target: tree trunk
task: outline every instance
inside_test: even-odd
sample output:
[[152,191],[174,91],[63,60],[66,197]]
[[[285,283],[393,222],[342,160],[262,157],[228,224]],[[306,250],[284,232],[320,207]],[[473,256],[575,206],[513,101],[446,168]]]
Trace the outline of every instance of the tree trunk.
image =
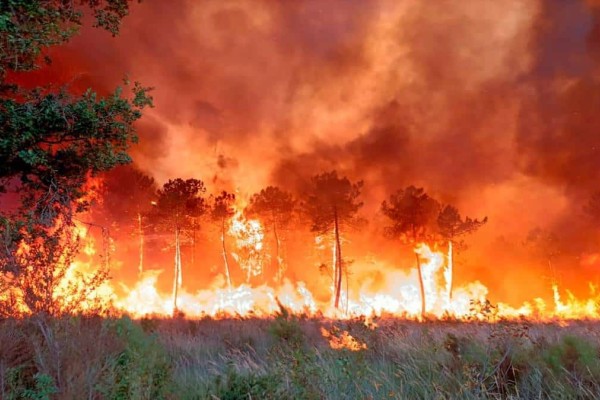
[[[335,293],[336,282],[337,278],[337,269],[338,265],[337,260],[337,244],[334,238],[333,242],[332,255],[332,293]],[[332,232],[335,239],[335,227],[334,227]]]
[[228,287],[229,291],[231,291],[232,287],[229,264],[226,250],[225,239],[225,220],[223,217],[222,222],[221,242],[222,244],[222,254],[224,261],[225,268]]
[[335,270],[336,271],[335,294],[335,300],[334,304],[335,308],[339,308],[339,303],[341,294],[342,274],[342,265],[343,267],[341,248],[339,230],[339,224],[338,217],[336,212],[334,216],[334,229],[336,249],[336,256],[337,266]]
[[346,281],[346,314],[348,314],[349,310],[349,284],[348,271],[348,267],[344,268],[344,272]]
[[426,302],[424,286],[420,260],[418,253],[415,252],[415,255],[417,263],[418,275],[419,285],[421,300],[421,317],[424,317],[426,312]]
[[558,283],[557,280],[556,272],[553,266],[552,262],[550,258],[549,257],[547,261],[550,272],[552,277],[551,278],[552,284],[554,285]]
[[142,226],[142,217],[140,212],[139,211],[137,215],[138,225],[139,247],[139,261],[138,272],[140,276],[143,272],[143,262],[144,240],[144,236]]
[[453,245],[452,240],[449,240],[448,243],[447,269],[448,271],[447,277],[448,281],[447,283],[448,291],[448,295],[449,301],[451,301],[453,296]]
[[195,266],[196,238],[196,222],[194,219],[193,223],[192,238],[192,242],[191,261],[191,265],[193,271]]
[[280,258],[280,241],[279,236],[277,230],[277,223],[273,221],[273,229],[275,240],[275,246],[276,252],[275,250],[276,264],[277,269],[276,276],[276,281],[281,282],[283,276],[282,265]]
[[173,315],[175,315],[178,309],[177,302],[179,289],[182,283],[181,261],[180,244],[179,233],[179,229],[180,228],[176,227],[175,232],[175,266],[174,270],[173,291]]

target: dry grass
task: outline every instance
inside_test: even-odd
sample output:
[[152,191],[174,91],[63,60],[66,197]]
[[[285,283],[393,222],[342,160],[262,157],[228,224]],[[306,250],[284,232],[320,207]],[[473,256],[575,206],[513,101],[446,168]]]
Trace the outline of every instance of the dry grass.
[[[489,324],[440,321],[421,323],[391,319],[380,319],[374,329],[365,326],[364,321],[337,321],[299,318],[282,315],[276,319],[173,320],[149,319],[138,321],[78,317],[53,319],[4,320],[0,322],[0,398],[5,399],[264,399],[333,399],[432,398],[447,399],[512,398],[598,398],[600,391],[600,323],[580,321],[568,325],[519,322]],[[362,343],[366,343],[367,349],[357,352],[332,349],[319,330],[323,327],[336,332],[346,331]]]

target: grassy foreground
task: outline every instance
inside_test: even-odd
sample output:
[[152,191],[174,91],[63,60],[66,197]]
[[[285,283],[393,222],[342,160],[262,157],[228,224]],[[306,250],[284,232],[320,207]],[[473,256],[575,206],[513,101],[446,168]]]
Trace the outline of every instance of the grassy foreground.
[[[436,322],[421,323],[381,318],[374,329],[365,326],[364,321],[334,321],[315,319],[299,319],[283,314],[274,319],[206,320],[202,321],[146,319],[137,322],[126,318],[109,319],[82,317],[11,319],[0,321],[0,399],[360,399],[553,398],[598,398],[600,394],[600,322],[571,322],[567,328],[557,324]],[[358,351],[332,349],[321,333],[322,326],[339,337],[345,329],[368,349]]]

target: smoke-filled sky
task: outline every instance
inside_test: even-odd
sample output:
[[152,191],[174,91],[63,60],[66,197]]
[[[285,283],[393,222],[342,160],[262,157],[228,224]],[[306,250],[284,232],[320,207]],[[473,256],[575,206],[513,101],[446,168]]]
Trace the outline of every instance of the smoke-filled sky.
[[54,65],[43,73],[76,87],[113,88],[126,73],[132,79],[154,87],[155,108],[148,112],[139,125],[140,143],[133,151],[135,162],[160,182],[176,177],[199,177],[211,185],[251,193],[268,184],[299,185],[310,175],[332,169],[365,182],[366,209],[375,212],[386,195],[410,184],[420,185],[441,201],[457,204],[464,215],[489,216],[489,223],[476,235],[474,254],[483,253],[497,244],[500,237],[523,237],[536,226],[561,233],[564,241],[578,242],[586,231],[582,207],[591,193],[600,189],[600,1],[591,0],[457,0],[421,1],[382,0],[240,1],[147,0],[133,6],[118,38],[88,27],[67,46],[54,51]]

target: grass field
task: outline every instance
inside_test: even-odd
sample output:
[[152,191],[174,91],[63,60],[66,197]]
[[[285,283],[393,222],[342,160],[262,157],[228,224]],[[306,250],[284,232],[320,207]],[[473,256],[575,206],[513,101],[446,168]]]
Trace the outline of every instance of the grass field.
[[[50,319],[35,317],[24,320],[7,319],[0,322],[0,399],[360,399],[472,399],[485,398],[560,399],[600,397],[600,322],[573,321],[566,326],[557,323],[501,322],[492,324],[475,322],[435,321],[421,323],[384,318],[369,326],[363,320],[337,321],[289,316],[285,312],[273,319],[225,319],[221,320],[149,319],[134,321],[127,318],[69,317]],[[331,348],[329,341],[344,337],[346,332],[355,339],[358,351]],[[323,337],[323,327],[330,339]]]

